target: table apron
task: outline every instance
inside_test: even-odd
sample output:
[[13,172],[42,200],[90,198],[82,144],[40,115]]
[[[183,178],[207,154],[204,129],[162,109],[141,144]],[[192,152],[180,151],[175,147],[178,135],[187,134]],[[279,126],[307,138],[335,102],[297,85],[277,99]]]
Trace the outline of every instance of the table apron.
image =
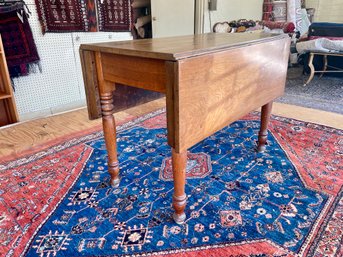
[[106,53],[101,53],[101,60],[103,72],[104,79],[108,81],[136,87],[157,92],[164,93],[166,92],[166,72],[165,61],[157,59],[144,58],[140,57],[128,56]]
[[168,122],[172,119],[173,131],[169,136],[169,140],[177,152],[182,152],[209,136],[257,108],[270,102],[283,94],[286,80],[287,64],[289,53],[289,42],[288,38],[279,40],[252,45],[244,47],[186,59],[180,60],[174,68],[177,74],[173,87],[173,118],[168,118]]

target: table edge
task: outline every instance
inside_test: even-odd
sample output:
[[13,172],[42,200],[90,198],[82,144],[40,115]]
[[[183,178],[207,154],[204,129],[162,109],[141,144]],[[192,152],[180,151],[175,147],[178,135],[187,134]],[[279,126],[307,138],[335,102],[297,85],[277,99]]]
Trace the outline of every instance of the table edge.
[[[184,52],[172,54],[173,53],[157,52],[151,52],[135,50],[119,48],[111,47],[98,46],[94,44],[81,44],[79,49],[82,51],[92,51],[122,55],[140,57],[144,58],[148,58],[159,59],[167,61],[176,61],[192,57],[204,55],[222,51],[248,46],[254,44],[280,40],[281,39],[289,38],[288,34],[272,34],[276,36],[257,39],[244,42],[240,42],[235,44],[219,46],[210,48],[208,48],[204,51],[203,49],[186,51]],[[115,41],[119,43],[127,41],[129,40],[123,41]]]

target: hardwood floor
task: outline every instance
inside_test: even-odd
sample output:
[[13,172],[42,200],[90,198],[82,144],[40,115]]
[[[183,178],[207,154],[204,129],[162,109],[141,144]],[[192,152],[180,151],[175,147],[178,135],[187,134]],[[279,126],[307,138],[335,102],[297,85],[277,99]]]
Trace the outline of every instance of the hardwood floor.
[[[55,140],[61,137],[71,136],[79,132],[100,130],[102,128],[101,119],[89,120],[86,107],[81,109],[52,116],[16,124],[2,128],[0,128],[0,158],[9,155],[19,155],[24,152],[45,144],[50,141]],[[116,122],[117,124],[129,119],[131,119],[164,107],[166,102],[163,98],[155,101],[120,112],[115,114]]]
[[[81,109],[44,118],[15,124],[6,127],[0,128],[0,162],[2,157],[9,156],[19,156],[27,151],[41,147],[57,140],[62,137],[70,137],[83,131],[93,131],[101,129],[101,119],[89,121],[86,108]],[[343,115],[295,106],[278,103],[274,103],[272,112],[273,114],[296,119],[311,122],[341,129],[343,129]],[[165,107],[165,99],[163,98],[152,102],[123,111],[115,114],[117,124],[129,119],[135,118],[158,109]]]

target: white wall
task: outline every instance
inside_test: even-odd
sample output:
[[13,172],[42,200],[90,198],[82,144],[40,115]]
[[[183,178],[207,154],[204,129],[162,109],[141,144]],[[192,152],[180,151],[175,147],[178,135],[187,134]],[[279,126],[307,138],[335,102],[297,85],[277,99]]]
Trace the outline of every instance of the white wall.
[[25,0],[32,14],[29,20],[35,41],[41,60],[42,73],[38,72],[27,76],[14,79],[15,89],[15,97],[20,119],[25,120],[45,116],[83,106],[85,106],[85,95],[79,55],[79,45],[82,43],[91,43],[104,41],[132,39],[131,34],[127,32],[123,33],[98,32],[58,33],[46,33],[43,37],[34,1],[35,0]]
[[316,9],[314,17],[314,21],[319,22],[334,22],[343,23],[343,0],[306,0],[306,7],[309,8],[314,8]]
[[205,7],[204,32],[208,32],[212,30],[210,24],[210,16],[211,18],[211,23],[212,27],[217,22],[231,21],[233,20],[244,19],[261,20],[262,18],[263,4],[263,0],[217,0],[217,11],[208,12],[208,4],[205,5]]

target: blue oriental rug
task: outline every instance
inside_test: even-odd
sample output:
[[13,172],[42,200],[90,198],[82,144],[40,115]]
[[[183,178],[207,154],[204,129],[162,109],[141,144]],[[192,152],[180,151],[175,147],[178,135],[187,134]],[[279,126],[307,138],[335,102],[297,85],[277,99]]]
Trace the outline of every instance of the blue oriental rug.
[[[67,163],[81,163],[78,174],[52,207],[51,211],[32,234],[21,254],[28,256],[55,257],[63,256],[146,256],[151,254],[161,256],[322,256],[316,253],[325,253],[322,241],[331,242],[330,251],[340,251],[334,235],[328,240],[326,229],[332,232],[334,215],[342,215],[342,207],[339,212],[342,181],[333,174],[327,174],[328,180],[333,179],[339,187],[326,188],[324,184],[316,183],[318,179],[317,165],[311,155],[318,154],[330,165],[330,170],[334,170],[341,165],[330,149],[313,146],[322,142],[313,141],[325,136],[327,145],[342,136],[342,131],[278,117],[272,119],[266,152],[262,154],[256,153],[256,144],[259,127],[258,116],[252,115],[230,125],[191,148],[188,153],[186,193],[188,197],[186,211],[187,219],[183,225],[178,225],[172,221],[173,210],[171,204],[173,189],[171,162],[171,150],[167,143],[164,112],[159,111],[118,127],[118,141],[121,181],[119,188],[112,188],[109,184],[106,159],[107,155],[103,138],[100,132],[84,136],[50,148],[50,154],[57,154],[53,159],[67,167]],[[69,159],[63,152],[67,149],[81,145],[85,148]],[[30,162],[38,162],[45,154],[31,158]],[[44,169],[44,165],[34,163],[37,170]]]

